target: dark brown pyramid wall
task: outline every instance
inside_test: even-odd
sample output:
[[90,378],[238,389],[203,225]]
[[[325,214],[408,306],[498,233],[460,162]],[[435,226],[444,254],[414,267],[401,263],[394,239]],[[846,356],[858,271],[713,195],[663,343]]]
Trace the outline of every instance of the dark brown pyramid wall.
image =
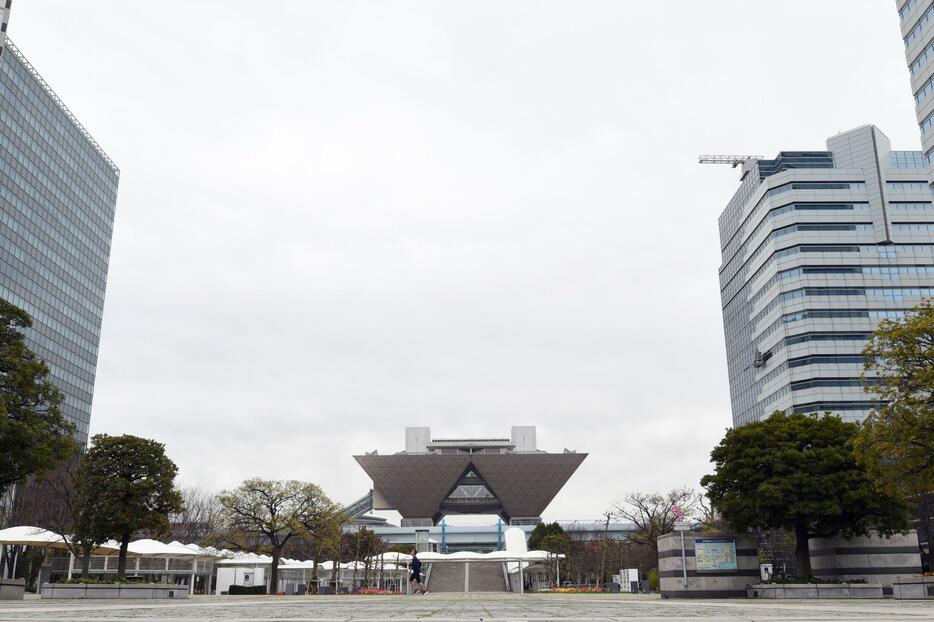
[[503,505],[504,512],[510,517],[539,517],[585,458],[588,454],[536,454],[465,454],[453,455],[419,454],[373,455],[355,456],[356,460],[372,479],[375,487],[383,496],[404,518],[428,518],[436,516],[444,499],[471,463]]
[[503,505],[504,511],[511,517],[539,517],[583,461],[587,454],[476,454],[471,456],[473,464]]
[[470,463],[470,455],[394,455],[382,456],[376,455],[354,456],[373,481],[374,486],[391,505],[405,518],[433,518],[443,501]]

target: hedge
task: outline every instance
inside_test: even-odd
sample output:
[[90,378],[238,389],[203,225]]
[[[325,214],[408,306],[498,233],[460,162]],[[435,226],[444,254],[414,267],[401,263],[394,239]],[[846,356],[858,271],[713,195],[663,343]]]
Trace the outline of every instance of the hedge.
[[264,585],[252,586],[230,585],[228,589],[228,595],[264,595],[267,593],[266,588]]

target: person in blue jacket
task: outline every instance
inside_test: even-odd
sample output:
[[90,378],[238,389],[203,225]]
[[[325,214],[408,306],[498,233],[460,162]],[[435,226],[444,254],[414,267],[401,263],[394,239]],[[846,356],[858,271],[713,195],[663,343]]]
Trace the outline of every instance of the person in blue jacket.
[[411,570],[410,581],[412,586],[413,594],[426,594],[428,593],[422,581],[421,570],[421,562],[417,556],[417,551],[413,549],[411,553],[412,558],[409,565]]

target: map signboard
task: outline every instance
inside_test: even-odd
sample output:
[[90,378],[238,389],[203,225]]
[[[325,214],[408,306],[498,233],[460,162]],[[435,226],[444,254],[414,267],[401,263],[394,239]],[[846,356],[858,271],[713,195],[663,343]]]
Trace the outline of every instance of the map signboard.
[[695,555],[696,567],[698,571],[728,571],[737,569],[737,560],[735,540],[731,538],[704,539],[698,538],[695,541]]

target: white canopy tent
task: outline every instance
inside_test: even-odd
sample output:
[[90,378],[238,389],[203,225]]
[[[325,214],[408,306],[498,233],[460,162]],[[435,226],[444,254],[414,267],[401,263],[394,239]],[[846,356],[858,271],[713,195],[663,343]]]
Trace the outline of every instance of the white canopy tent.
[[[23,547],[30,546],[47,549],[47,548],[70,550],[68,540],[61,535],[43,528],[32,526],[16,526],[0,530],[0,546],[5,546]],[[120,544],[112,540],[98,545],[91,551],[92,555],[109,555],[119,552]],[[19,552],[17,551],[13,557],[13,561],[10,571],[11,576],[15,573]],[[41,589],[41,567],[38,581]]]
[[[152,574],[167,576],[189,575],[190,591],[194,592],[195,576],[205,576],[205,590],[211,587],[211,577],[214,567],[270,567],[273,559],[269,556],[248,552],[224,550],[174,541],[167,544],[153,539],[143,539],[129,542],[128,554],[132,559],[127,571],[140,575]],[[523,569],[530,564],[554,562],[566,556],[542,551],[527,551],[507,537],[507,544],[513,544],[512,550],[479,553],[463,551],[448,554],[425,552],[418,555],[427,564],[454,562],[493,561],[504,563],[509,574],[518,573],[520,586]],[[68,549],[66,539],[52,531],[32,526],[21,526],[0,530],[0,546],[30,546],[55,549]],[[404,553],[389,552],[368,558],[370,571],[388,573],[405,583],[405,570],[413,557]],[[119,553],[120,543],[109,541],[98,546],[92,553],[98,560],[91,572],[108,574],[115,571],[113,556]],[[306,582],[315,565],[313,561],[282,558],[278,568]],[[349,574],[352,586],[366,566],[363,562],[338,563],[336,575],[340,582],[346,582]],[[333,576],[335,569],[334,561],[322,561],[317,566],[318,573]],[[67,571],[70,579],[75,568],[75,558],[70,554]],[[57,571],[64,574],[65,566],[59,566]]]

